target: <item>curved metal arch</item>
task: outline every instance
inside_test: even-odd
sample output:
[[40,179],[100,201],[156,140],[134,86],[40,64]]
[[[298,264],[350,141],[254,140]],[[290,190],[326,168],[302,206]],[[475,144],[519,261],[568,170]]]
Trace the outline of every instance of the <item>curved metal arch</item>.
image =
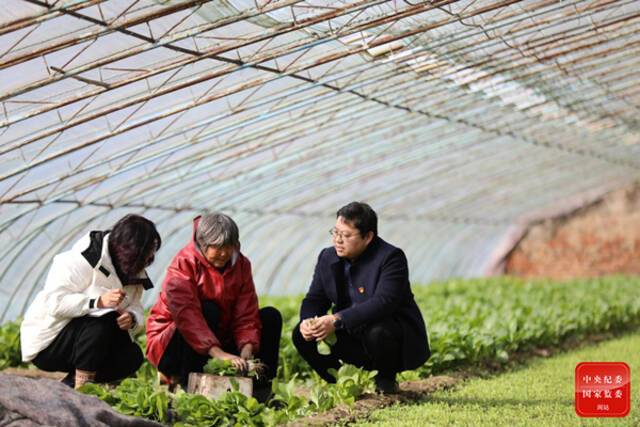
[[[491,261],[498,241],[530,209],[548,206],[589,189],[618,186],[640,177],[635,113],[638,109],[636,83],[640,73],[631,67],[638,65],[640,9],[633,1],[591,3],[582,0],[563,3],[538,0],[510,8],[510,2],[490,2],[498,14],[480,14],[471,21],[460,14],[482,10],[466,2],[447,8],[432,3],[433,11],[400,19],[391,12],[376,12],[373,17],[387,15],[394,25],[386,28],[355,13],[331,20],[332,25],[353,18],[354,22],[328,32],[322,25],[307,27],[321,38],[314,45],[313,34],[301,28],[268,44],[256,43],[238,50],[239,60],[221,58],[217,71],[241,68],[215,89],[220,97],[189,114],[174,113],[187,91],[148,100],[157,103],[130,115],[129,125],[158,117],[147,126],[155,134],[136,150],[126,138],[140,138],[142,126],[105,139],[90,169],[63,164],[83,160],[71,153],[40,168],[14,158],[4,158],[5,171],[26,164],[29,172],[1,182],[2,191],[13,195],[48,182],[2,210],[0,236],[7,240],[13,223],[24,228],[24,236],[37,237],[39,232],[63,229],[57,234],[67,239],[73,224],[59,224],[80,214],[64,214],[74,207],[91,206],[98,222],[108,209],[161,210],[162,226],[170,229],[164,260],[179,241],[181,222],[201,205],[235,212],[256,263],[256,280],[268,284],[269,292],[285,292],[312,268],[310,253],[319,250],[321,227],[337,203],[363,194],[378,209],[387,238],[407,251],[415,278],[481,273]],[[5,292],[10,277],[25,278],[18,262],[43,275],[44,259],[28,259],[31,250],[48,251],[64,242],[38,239],[1,251],[0,286]],[[44,149],[39,159],[92,139],[87,122],[56,140],[39,141],[21,153],[30,156]],[[80,119],[126,104],[128,93],[138,97],[134,84],[106,94],[77,114]],[[173,43],[158,60],[159,67],[202,56],[202,48],[181,50]],[[0,130],[1,150],[30,124],[24,127]],[[0,120],[13,119],[42,107],[11,107]],[[74,80],[96,76],[88,73],[70,77],[85,95],[93,83]],[[56,103],[71,96],[66,87],[49,87]],[[241,76],[264,93],[233,86]],[[213,71],[186,67],[190,78],[202,77]],[[183,27],[196,32],[203,30],[196,16]],[[113,73],[114,81],[125,83],[135,72]],[[278,62],[254,66],[251,61],[277,56]],[[213,109],[219,122],[207,125],[207,108]],[[185,145],[177,134],[182,131],[194,141]],[[184,34],[177,26],[166,32],[168,37]],[[350,158],[364,162],[358,165],[340,158],[341,150]],[[268,38],[278,27],[251,36]],[[348,32],[366,28],[367,33],[353,38]],[[46,170],[55,178],[43,180],[36,175]],[[144,39],[139,48],[148,49],[153,41]],[[238,40],[220,43],[227,47],[244,43]],[[407,36],[429,24],[437,27]],[[161,133],[164,125],[176,127],[169,133]],[[216,181],[212,186],[203,181],[208,175]],[[118,22],[135,19],[133,12]],[[138,107],[116,113],[125,116]],[[275,150],[273,159],[266,157],[269,149]],[[160,86],[150,81],[150,92]],[[99,125],[97,135],[108,135]],[[192,88],[207,90],[209,83]],[[434,193],[422,181],[434,184]],[[418,10],[401,4],[398,9]],[[55,203],[70,205],[51,209]],[[421,264],[421,256],[433,262]],[[290,239],[278,244],[281,235]],[[205,150],[220,147],[215,154]],[[78,53],[79,46],[66,53]]]
[[[95,119],[149,100],[200,83],[204,82],[223,75],[241,70],[249,66],[256,66],[263,62],[269,61],[307,49],[333,40],[329,39],[322,42],[313,41],[310,47],[301,42],[299,47],[273,53],[264,54],[248,63],[234,64],[223,70],[216,70],[205,73],[186,82],[180,82],[168,87],[162,87],[151,94],[133,99],[129,99],[125,102],[99,112],[93,112],[86,117],[74,118],[67,123],[56,128],[47,130],[17,142],[7,149],[0,149],[0,154],[4,154],[10,150],[15,150],[47,137],[55,135],[63,131]],[[186,106],[174,108],[168,113],[164,112],[154,118],[150,118],[123,126],[113,131],[108,135],[96,136],[91,141],[87,141],[78,146],[55,153],[35,163],[39,164],[56,158],[69,152],[95,144],[115,134],[120,134],[143,125],[147,125],[156,120],[180,113],[187,109],[208,103],[218,98],[222,95],[214,92],[214,94],[202,97]],[[369,48],[367,46],[348,49],[340,55],[331,54],[322,59],[315,59],[311,64],[302,64],[283,71],[275,70],[275,74],[268,78],[256,80],[252,83],[244,83],[235,86],[234,92],[261,85],[268,81],[280,79],[286,76],[291,76],[328,61],[333,61],[364,52]],[[22,172],[19,168],[0,177],[0,181]],[[372,42],[373,46],[388,43]],[[393,36],[399,40],[406,36]],[[431,27],[425,27],[423,31],[427,31]],[[231,93],[225,93],[221,96],[228,96]],[[416,30],[407,33],[413,34]],[[420,9],[413,13],[419,13]],[[196,59],[200,58],[199,54]]]
[[[22,195],[27,194],[23,191],[17,195],[12,196],[12,198],[18,197],[18,195]],[[42,188],[41,186],[37,186],[30,190],[28,191],[34,191],[35,189]],[[234,129],[232,128],[230,129],[226,129],[225,132],[230,132]],[[113,158],[106,160],[109,161],[114,160],[114,158]],[[86,170],[87,169],[83,169],[82,171]],[[212,136],[214,135],[209,135]]]
[[[208,168],[205,168],[203,171],[203,173],[209,173]],[[161,190],[161,186],[160,188],[157,187],[155,191],[159,191]],[[159,173],[164,173],[164,171],[160,171]],[[146,194],[148,195],[149,193],[147,192]],[[193,173],[193,168],[192,171],[191,173]],[[173,185],[172,183],[171,185]]]

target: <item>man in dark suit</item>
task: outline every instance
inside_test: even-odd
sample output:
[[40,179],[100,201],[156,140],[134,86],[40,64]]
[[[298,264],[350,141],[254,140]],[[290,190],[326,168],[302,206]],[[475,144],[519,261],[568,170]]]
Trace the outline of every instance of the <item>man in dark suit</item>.
[[[318,258],[310,288],[302,303],[300,315],[301,321],[292,333],[293,341],[300,354],[322,378],[331,383],[336,379],[327,371],[332,368],[338,369],[341,361],[371,370],[377,370],[376,390],[387,393],[397,391],[396,372],[417,368],[427,360],[430,354],[424,321],[410,289],[407,261],[403,251],[382,240],[377,234],[377,214],[365,203],[353,202],[338,210],[335,226],[330,232],[333,238],[333,247],[323,249]],[[337,339],[329,355],[322,355],[318,352],[317,343],[334,333]],[[332,307],[332,314],[326,313]]]

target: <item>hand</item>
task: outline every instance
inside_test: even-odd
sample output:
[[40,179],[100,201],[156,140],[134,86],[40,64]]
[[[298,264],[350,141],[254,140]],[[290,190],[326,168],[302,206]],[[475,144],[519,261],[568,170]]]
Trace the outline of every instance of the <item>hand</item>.
[[223,351],[220,347],[215,346],[210,349],[208,353],[210,357],[219,359],[223,360],[227,360],[231,362],[235,368],[242,372],[246,372],[248,369],[248,364],[246,360],[239,356]]
[[306,341],[310,341],[315,340],[315,338],[312,332],[310,323],[309,319],[304,319],[300,324],[300,325],[299,329],[301,334]]
[[249,343],[248,343],[243,346],[243,347],[240,353],[240,357],[245,360],[249,360],[253,358],[253,345]]
[[333,315],[326,315],[315,319],[314,321],[309,322],[311,335],[315,338],[316,341],[320,341],[327,337],[331,333],[335,331],[334,323],[337,318]]
[[126,312],[117,312],[120,314],[117,318],[117,323],[119,328],[123,330],[128,330],[132,328],[134,323],[133,320],[134,318],[132,313],[130,312],[124,311]]
[[114,289],[100,296],[97,301],[97,308],[114,308],[118,306],[122,302],[126,296],[126,293],[121,289]]

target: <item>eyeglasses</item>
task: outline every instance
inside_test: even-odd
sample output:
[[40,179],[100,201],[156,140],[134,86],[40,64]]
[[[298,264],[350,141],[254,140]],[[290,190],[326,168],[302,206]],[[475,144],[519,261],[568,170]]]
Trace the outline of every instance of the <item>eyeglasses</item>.
[[351,238],[352,237],[357,236],[359,233],[352,234],[343,232],[340,232],[334,228],[332,228],[329,232],[331,236],[335,239],[339,238],[343,240],[347,240]]

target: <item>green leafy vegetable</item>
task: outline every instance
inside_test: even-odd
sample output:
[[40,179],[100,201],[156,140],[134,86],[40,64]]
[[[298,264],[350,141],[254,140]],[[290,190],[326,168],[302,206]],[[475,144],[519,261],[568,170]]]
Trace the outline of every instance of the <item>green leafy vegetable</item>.
[[207,363],[203,368],[203,372],[209,374],[223,376],[237,376],[239,373],[238,369],[229,361],[215,358],[210,358]]
[[0,370],[10,367],[15,367],[26,366],[26,364],[22,362],[20,342],[20,321],[15,322],[10,322],[6,323],[0,327]]

